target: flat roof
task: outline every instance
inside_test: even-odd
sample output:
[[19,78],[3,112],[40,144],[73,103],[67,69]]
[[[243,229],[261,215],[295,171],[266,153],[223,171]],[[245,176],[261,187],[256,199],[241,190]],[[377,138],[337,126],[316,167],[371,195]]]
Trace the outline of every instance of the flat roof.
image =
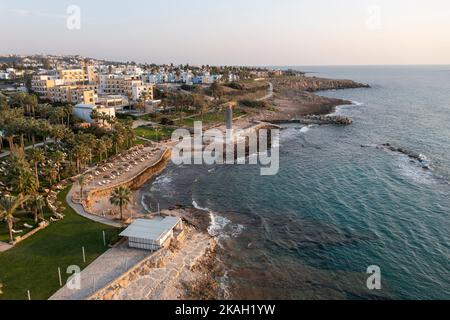
[[131,238],[138,238],[140,239],[157,241],[161,238],[171,230],[180,222],[181,222],[181,218],[177,217],[166,217],[162,220],[152,219],[153,220],[145,219],[138,219],[135,221],[126,229],[119,235],[121,236]]

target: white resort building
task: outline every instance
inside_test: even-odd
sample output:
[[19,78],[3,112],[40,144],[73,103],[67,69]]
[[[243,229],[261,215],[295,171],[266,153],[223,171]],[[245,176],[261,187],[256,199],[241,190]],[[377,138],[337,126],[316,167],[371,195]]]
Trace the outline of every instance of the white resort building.
[[129,247],[153,251],[157,251],[167,245],[174,236],[174,231],[177,230],[181,231],[183,228],[183,223],[181,218],[177,217],[166,217],[163,219],[138,219],[120,234],[120,236],[128,238],[128,243]]

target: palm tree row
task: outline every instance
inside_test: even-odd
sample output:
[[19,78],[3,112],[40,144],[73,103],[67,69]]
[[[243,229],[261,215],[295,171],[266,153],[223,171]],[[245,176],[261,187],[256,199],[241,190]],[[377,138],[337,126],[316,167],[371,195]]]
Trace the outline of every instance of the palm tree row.
[[[11,242],[13,239],[13,227],[16,220],[14,216],[20,207],[21,212],[32,215],[36,224],[42,219],[46,193],[53,185],[66,178],[77,175],[86,167],[131,147],[134,143],[135,135],[130,122],[117,122],[112,119],[102,118],[112,124],[111,130],[94,127],[90,128],[78,128],[71,117],[71,107],[54,107],[47,105],[36,104],[34,99],[22,94],[17,98],[11,98],[8,105],[3,98],[0,104],[0,149],[3,144],[3,138],[9,142],[10,156],[2,159],[0,166],[0,221],[4,220],[8,228]],[[38,138],[44,140],[43,148],[39,148],[34,145]],[[32,142],[32,150],[25,151],[26,142]],[[52,140],[51,145],[47,143],[48,138]],[[127,201],[123,200],[122,206],[126,205]],[[86,182],[81,181],[82,185]]]

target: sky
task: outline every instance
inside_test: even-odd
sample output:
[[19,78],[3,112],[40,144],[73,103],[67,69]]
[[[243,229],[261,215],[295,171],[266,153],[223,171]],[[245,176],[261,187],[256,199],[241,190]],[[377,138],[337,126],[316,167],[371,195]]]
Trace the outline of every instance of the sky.
[[272,66],[317,65],[367,65],[450,64],[450,1],[446,0],[216,0],[47,0],[0,0],[0,54],[77,54],[95,58],[153,63],[180,63],[222,65],[268,65]]

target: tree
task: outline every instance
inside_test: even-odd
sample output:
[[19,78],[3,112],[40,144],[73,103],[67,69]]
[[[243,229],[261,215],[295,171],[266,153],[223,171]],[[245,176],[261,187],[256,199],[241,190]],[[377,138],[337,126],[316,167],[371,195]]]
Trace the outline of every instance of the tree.
[[52,69],[51,66],[50,62],[48,58],[44,58],[42,62],[43,66],[44,69],[46,70],[50,70]]
[[39,215],[42,214],[42,209],[45,204],[44,197],[41,195],[37,193],[36,193],[32,195],[29,200],[29,203],[32,209],[34,218],[34,222],[37,223],[38,221]]
[[118,125],[116,125],[111,138],[115,148],[115,154],[118,154],[120,149],[125,141],[125,138],[122,126]]
[[3,196],[0,200],[0,218],[5,220],[8,228],[10,241],[11,243],[14,241],[13,232],[14,219],[14,215],[17,210],[27,199],[27,197],[20,195],[19,197],[9,196]]
[[58,175],[58,180],[61,180],[61,174],[60,176],[61,171],[61,167],[62,163],[66,160],[66,155],[62,152],[58,150],[59,151],[55,151],[52,155],[52,158],[55,163],[55,165]]
[[38,172],[38,164],[43,162],[45,161],[45,157],[44,152],[40,149],[39,149],[36,148],[31,150],[30,156],[34,166],[36,182],[37,182],[37,186],[39,189],[40,184]]
[[58,171],[56,167],[54,166],[50,166],[46,168],[45,169],[44,173],[50,186],[54,184],[56,181],[58,177]]
[[138,99],[136,105],[135,103],[135,108],[140,112],[142,113],[145,112],[146,100],[145,101],[144,93],[142,93],[140,98]]
[[87,177],[84,175],[80,175],[77,177],[77,181],[80,187],[80,203],[83,199],[83,191],[85,184],[86,186],[87,181]]
[[214,82],[211,86],[210,88],[211,94],[215,99],[219,99],[220,100],[224,93],[223,87],[217,82]]
[[[102,144],[104,149],[101,151],[104,151],[105,158],[109,157],[108,156],[108,151],[113,147],[113,143],[111,138],[107,136],[104,136],[100,139],[99,144]],[[102,157],[102,155],[99,156]]]
[[79,173],[84,166],[85,162],[89,159],[89,151],[87,146],[83,143],[79,143],[74,146],[72,152],[76,160],[76,164],[77,172]]
[[196,111],[196,112],[200,114],[203,121],[203,116],[204,112],[207,112],[208,106],[207,102],[205,100],[202,96],[195,94],[193,94],[193,106]]
[[12,158],[11,159],[8,167],[7,180],[13,191],[13,192],[17,194],[28,195],[35,193],[38,189],[37,185],[37,181],[34,173],[26,159],[23,149],[13,149],[11,153]]
[[109,200],[111,204],[119,207],[120,209],[120,220],[123,220],[123,208],[129,204],[131,200],[131,190],[125,187],[118,187],[111,193],[110,198]]
[[69,129],[70,125],[70,120],[73,113],[73,106],[70,104],[68,105],[64,108],[65,114],[66,112],[67,122],[67,126]]

